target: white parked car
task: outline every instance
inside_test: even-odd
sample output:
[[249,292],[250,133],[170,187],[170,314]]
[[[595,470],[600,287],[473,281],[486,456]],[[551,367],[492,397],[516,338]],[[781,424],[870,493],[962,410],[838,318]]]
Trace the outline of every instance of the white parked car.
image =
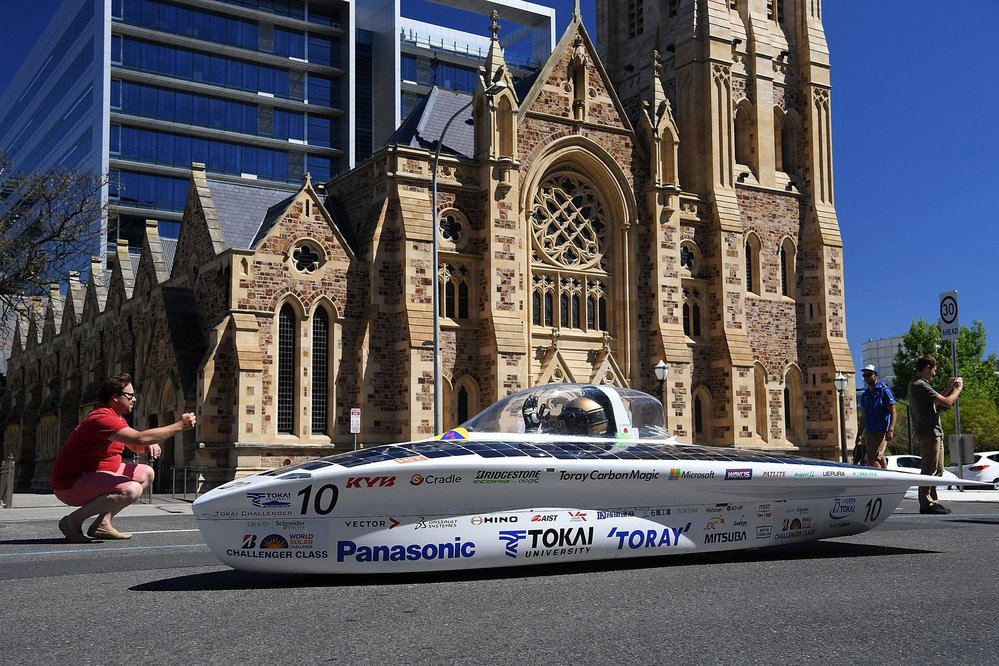
[[[921,469],[921,457],[914,455],[891,455],[887,457],[887,469],[905,472],[920,473]],[[945,469],[942,474],[943,478],[958,478],[954,472]],[[947,486],[947,489],[956,489],[958,486]]]
[[[973,461],[963,466],[963,479],[977,481],[994,484],[995,489],[999,490],[999,451],[989,451],[987,452],[975,452]],[[952,472],[957,472],[957,465],[952,465],[945,468]]]

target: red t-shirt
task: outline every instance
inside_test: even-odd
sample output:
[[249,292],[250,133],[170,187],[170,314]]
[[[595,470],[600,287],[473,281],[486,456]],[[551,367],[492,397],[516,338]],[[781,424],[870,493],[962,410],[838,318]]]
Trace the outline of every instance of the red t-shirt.
[[64,490],[71,489],[78,478],[85,473],[99,471],[107,471],[116,472],[122,463],[123,442],[111,441],[110,437],[128,425],[124,418],[108,406],[103,405],[94,409],[74,429],[62,447],[53,465],[51,477],[52,490]]

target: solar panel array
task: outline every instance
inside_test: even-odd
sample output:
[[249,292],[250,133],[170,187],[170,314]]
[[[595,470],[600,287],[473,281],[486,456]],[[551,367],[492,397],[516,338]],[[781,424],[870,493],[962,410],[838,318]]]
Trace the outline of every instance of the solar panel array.
[[475,455],[486,459],[513,458],[544,458],[566,460],[642,460],[665,461],[712,461],[738,463],[769,463],[853,467],[847,463],[832,462],[750,450],[698,446],[643,443],[623,444],[618,440],[608,440],[606,445],[595,442],[527,442],[498,440],[494,441],[441,441],[383,446],[330,456],[279,471],[284,473],[293,469],[315,469],[335,464],[350,468],[367,464],[417,456],[433,459]]

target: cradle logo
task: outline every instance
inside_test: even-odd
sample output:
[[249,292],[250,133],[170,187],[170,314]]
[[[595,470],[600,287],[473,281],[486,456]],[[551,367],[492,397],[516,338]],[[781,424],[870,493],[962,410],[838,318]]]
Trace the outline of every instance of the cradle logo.
[[836,498],[832,508],[829,513],[829,517],[834,520],[839,520],[848,517],[856,511],[856,498],[848,498],[844,499]]

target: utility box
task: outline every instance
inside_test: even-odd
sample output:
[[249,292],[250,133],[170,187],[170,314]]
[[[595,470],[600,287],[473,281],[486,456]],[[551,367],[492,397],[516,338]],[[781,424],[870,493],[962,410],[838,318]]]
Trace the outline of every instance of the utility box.
[[974,439],[972,434],[951,434],[948,439],[949,451],[951,464],[957,467],[957,473],[960,478],[964,478],[964,471],[963,466],[968,465],[974,460]]

